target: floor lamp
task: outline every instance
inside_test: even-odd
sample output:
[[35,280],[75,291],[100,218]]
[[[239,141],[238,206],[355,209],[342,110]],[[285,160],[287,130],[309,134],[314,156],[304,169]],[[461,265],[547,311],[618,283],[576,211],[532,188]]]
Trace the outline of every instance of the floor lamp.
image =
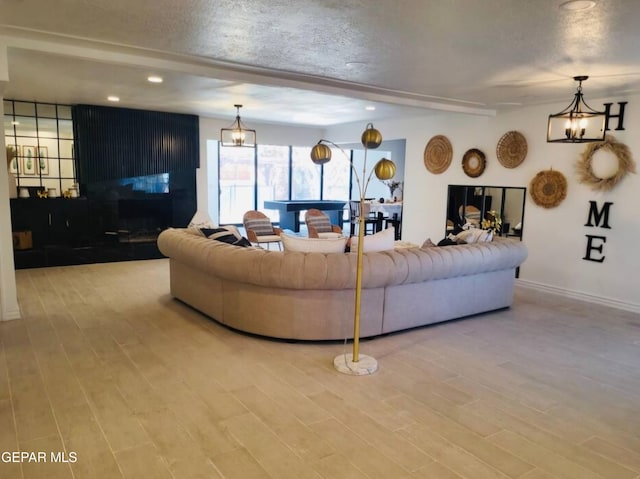
[[365,180],[368,149],[378,148],[382,142],[382,135],[369,123],[362,135],[361,140],[364,150],[364,159],[362,177],[359,176],[352,159],[342,148],[333,142],[322,139],[311,149],[311,160],[316,164],[321,165],[331,160],[331,149],[328,145],[334,146],[342,152],[349,163],[357,184],[359,192],[358,243],[357,255],[355,299],[353,344],[353,354],[346,353],[337,356],[334,360],[334,366],[339,372],[352,375],[364,375],[374,373],[378,367],[377,361],[373,357],[359,354],[359,339],[361,304],[362,288],[363,259],[365,219],[363,215],[366,191],[373,172],[379,180],[387,180],[395,176],[396,166],[392,161],[384,158],[378,161],[373,169]]

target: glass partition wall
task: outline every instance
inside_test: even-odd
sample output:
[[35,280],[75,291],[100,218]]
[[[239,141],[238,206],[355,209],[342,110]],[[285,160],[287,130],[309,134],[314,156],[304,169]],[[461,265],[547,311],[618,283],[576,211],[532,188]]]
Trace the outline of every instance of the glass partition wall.
[[16,155],[14,159],[9,165],[9,172],[15,176],[18,188],[24,188],[31,191],[55,189],[55,194],[60,195],[77,183],[74,153],[74,142],[71,105],[65,105],[9,100],[4,100],[4,130],[6,147],[13,149]]

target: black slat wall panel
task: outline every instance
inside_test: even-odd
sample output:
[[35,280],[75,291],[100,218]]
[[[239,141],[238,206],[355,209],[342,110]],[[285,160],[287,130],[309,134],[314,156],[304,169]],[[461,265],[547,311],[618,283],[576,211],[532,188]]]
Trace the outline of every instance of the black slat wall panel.
[[73,109],[75,144],[80,182],[85,184],[100,181],[188,170],[194,171],[199,165],[199,131],[198,116],[179,114],[89,105],[75,105]]

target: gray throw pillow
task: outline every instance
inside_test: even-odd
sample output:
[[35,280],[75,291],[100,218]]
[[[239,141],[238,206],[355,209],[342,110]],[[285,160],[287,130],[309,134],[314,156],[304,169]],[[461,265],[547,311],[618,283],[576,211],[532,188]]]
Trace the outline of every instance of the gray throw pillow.
[[271,221],[267,218],[256,218],[245,220],[245,229],[254,231],[257,236],[261,236],[274,235],[275,233]]
[[332,232],[332,226],[328,217],[322,216],[315,216],[313,217],[309,217],[307,222],[309,226],[313,226],[318,233],[323,233]]

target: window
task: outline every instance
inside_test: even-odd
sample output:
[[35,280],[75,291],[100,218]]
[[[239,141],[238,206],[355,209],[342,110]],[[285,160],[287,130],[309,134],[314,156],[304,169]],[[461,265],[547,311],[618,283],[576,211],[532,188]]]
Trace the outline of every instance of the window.
[[256,151],[254,148],[220,147],[219,164],[220,224],[242,223],[242,217],[246,211],[255,209],[255,155]]
[[[323,165],[323,179],[322,198],[328,200],[348,200],[350,190],[351,168],[349,160],[341,151],[332,150],[332,161],[328,162]],[[347,151],[346,154],[350,155],[352,151]]]
[[[246,211],[255,209],[264,211],[263,205],[265,200],[312,200],[317,199],[348,200],[350,196],[352,174],[348,159],[339,151],[334,151],[334,160],[322,166],[315,165],[310,159],[311,147],[267,145],[258,145],[255,149],[251,148],[223,147],[219,145],[219,189],[220,201],[219,223],[224,224],[241,224],[243,215]],[[279,213],[273,209],[265,212],[273,222],[279,222]],[[351,155],[351,151],[347,149],[346,154]]]
[[292,189],[291,200],[307,200],[320,198],[321,172],[321,168],[311,162],[310,157],[311,147],[292,147]]
[[[286,146],[260,145],[257,148],[257,209],[261,210],[265,200],[280,200],[289,198],[290,148]],[[279,214],[276,210],[268,213],[273,222],[279,222]]]

